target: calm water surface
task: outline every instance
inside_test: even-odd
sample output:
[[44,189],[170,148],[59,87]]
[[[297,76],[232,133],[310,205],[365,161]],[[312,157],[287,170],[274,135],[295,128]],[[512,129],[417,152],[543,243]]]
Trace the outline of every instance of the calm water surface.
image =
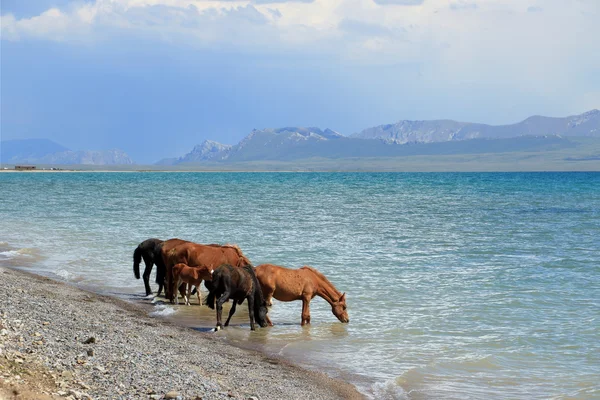
[[[237,312],[236,325],[215,335],[348,380],[373,398],[404,399],[600,399],[600,173],[376,173],[1,173],[0,178],[0,265],[23,267],[133,299],[142,299],[143,283],[132,276],[132,253],[139,242],[150,237],[178,237],[202,243],[237,243],[256,265],[268,262],[294,268],[309,264],[323,272],[348,297],[350,324],[339,323],[324,300],[317,298],[311,303],[312,327],[299,327],[301,302],[275,303],[270,315],[277,326],[250,333],[245,308]],[[214,315],[205,307],[174,307],[157,299],[153,313],[198,328],[214,326]]]

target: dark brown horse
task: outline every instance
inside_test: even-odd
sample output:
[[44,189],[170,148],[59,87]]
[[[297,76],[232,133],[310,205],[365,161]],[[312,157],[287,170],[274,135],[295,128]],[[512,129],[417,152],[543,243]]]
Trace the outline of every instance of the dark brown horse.
[[222,245],[212,244],[206,245],[186,242],[169,248],[164,244],[162,251],[163,260],[166,268],[166,278],[167,282],[165,291],[166,297],[172,302],[174,301],[175,285],[176,283],[173,278],[172,269],[174,265],[181,263],[185,264],[191,267],[202,267],[212,271],[222,264],[229,264],[236,267],[242,267],[247,265],[251,265],[250,261],[245,257],[239,247],[234,245]]
[[[157,264],[157,268],[156,281],[159,285],[159,294],[163,284],[159,279],[158,265],[155,256],[157,249],[163,242],[161,239],[151,238],[140,243],[135,250],[133,254],[133,269],[136,279],[140,279],[140,274],[139,265],[142,259],[144,260],[145,268],[143,274],[143,279],[147,296],[152,294],[149,282],[150,275],[154,264]],[[159,257],[161,262],[162,265],[162,257]]]
[[[224,326],[228,326],[231,318],[235,312],[237,304],[241,304],[247,298],[251,330],[255,330],[255,320],[262,327],[267,327],[267,309],[265,300],[252,266],[248,265],[241,267],[236,267],[226,264],[218,267],[213,271],[212,278],[212,288],[209,294],[209,299],[218,298],[216,307],[217,325],[215,329],[217,331],[223,328],[222,320],[222,313],[223,303],[231,299],[233,300],[229,315]],[[208,301],[208,306],[214,309],[214,301]]]

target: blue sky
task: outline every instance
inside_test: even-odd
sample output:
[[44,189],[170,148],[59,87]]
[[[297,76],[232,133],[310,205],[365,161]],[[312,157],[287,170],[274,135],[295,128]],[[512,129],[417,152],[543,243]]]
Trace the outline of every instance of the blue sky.
[[151,163],[163,157],[181,156],[206,138],[234,145],[254,128],[293,126],[316,126],[350,134],[371,126],[407,119],[450,119],[497,124],[515,122],[534,114],[565,116],[600,107],[600,2],[596,0],[265,0],[234,1],[174,0],[1,0],[1,139],[48,138],[75,150],[122,148],[138,163]]

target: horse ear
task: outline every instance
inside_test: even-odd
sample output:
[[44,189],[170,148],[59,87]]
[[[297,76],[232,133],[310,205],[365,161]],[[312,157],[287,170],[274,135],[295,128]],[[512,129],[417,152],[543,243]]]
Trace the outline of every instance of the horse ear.
[[345,291],[340,298],[339,301],[341,302],[345,301]]

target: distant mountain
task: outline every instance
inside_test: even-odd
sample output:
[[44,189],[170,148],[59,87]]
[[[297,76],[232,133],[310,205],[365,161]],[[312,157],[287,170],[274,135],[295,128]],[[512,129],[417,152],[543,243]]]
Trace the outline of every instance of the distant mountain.
[[287,158],[295,153],[297,149],[305,147],[319,147],[319,144],[345,138],[344,136],[339,133],[329,129],[322,130],[314,127],[285,127],[287,128],[274,129],[254,130],[238,144],[232,147],[228,154],[221,159],[228,161],[271,160]]
[[232,146],[223,144],[209,140],[205,140],[202,144],[194,147],[191,152],[187,154],[183,157],[177,160],[177,164],[184,163],[190,163],[202,161],[222,160],[227,157]]
[[101,151],[72,151],[70,150],[62,152],[50,154],[33,161],[42,164],[63,164],[102,165],[131,165],[135,163],[130,158],[124,151],[117,149]]
[[227,145],[208,140],[197,146],[189,153],[177,159],[162,159],[155,165],[170,165],[189,164],[207,162],[225,162],[264,159],[278,159],[288,153],[292,153],[299,147],[345,137],[341,134],[329,129],[323,130],[312,127],[307,128],[301,127],[285,127],[287,128],[274,129],[254,130],[239,143],[235,146]]
[[402,144],[414,142],[423,143],[441,142],[482,138],[507,138],[525,135],[559,135],[565,137],[578,137],[587,136],[600,137],[600,110],[593,110],[580,115],[561,118],[555,118],[539,116],[532,116],[517,124],[494,126],[483,124],[458,122],[450,120],[418,121],[400,121],[394,124],[382,125],[366,129],[349,137],[364,139],[378,139],[388,143]]
[[69,149],[48,139],[25,139],[21,140],[8,140],[0,142],[0,158],[1,162],[6,163],[22,162],[24,160],[33,160],[41,158],[50,154],[68,151]]
[[0,162],[7,164],[25,163],[50,164],[60,165],[65,164],[98,165],[129,165],[134,164],[128,155],[121,150],[116,149],[104,151],[73,151],[48,139],[25,139],[21,140],[10,140],[1,142]]
[[208,141],[196,146],[191,152],[169,164],[163,159],[162,165],[209,163],[233,163],[255,161],[291,161],[314,158],[331,159],[393,157],[419,155],[441,155],[514,152],[524,151],[535,152],[572,148],[575,144],[569,137],[600,137],[600,111],[593,110],[580,115],[563,118],[531,117],[517,124],[498,126],[442,120],[432,121],[401,121],[395,124],[377,126],[347,137],[329,129],[322,130],[315,127],[288,127],[277,129],[254,130],[236,145],[230,146]]

